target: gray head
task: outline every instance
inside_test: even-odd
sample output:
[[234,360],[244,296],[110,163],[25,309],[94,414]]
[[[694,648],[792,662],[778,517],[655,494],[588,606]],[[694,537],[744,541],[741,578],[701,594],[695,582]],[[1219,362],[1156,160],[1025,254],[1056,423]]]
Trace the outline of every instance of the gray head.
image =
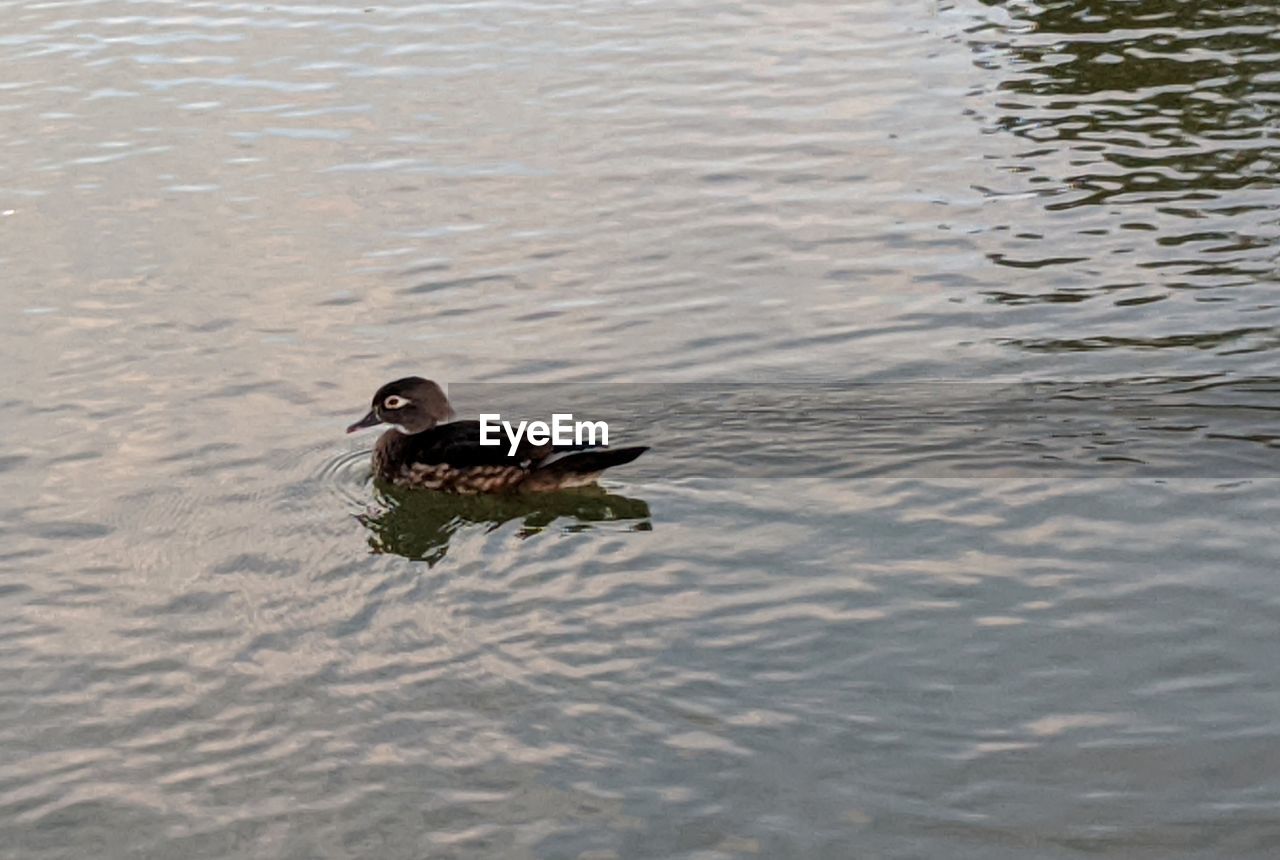
[[418,377],[407,377],[383,385],[373,397],[371,409],[364,417],[347,428],[348,433],[385,423],[394,425],[403,433],[411,434],[423,432],[454,418],[454,413],[443,391],[435,382]]

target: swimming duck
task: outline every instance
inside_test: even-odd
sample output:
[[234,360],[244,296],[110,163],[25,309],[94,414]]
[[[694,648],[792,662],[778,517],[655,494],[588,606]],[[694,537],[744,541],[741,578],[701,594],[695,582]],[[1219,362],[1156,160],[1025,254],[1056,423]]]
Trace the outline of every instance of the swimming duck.
[[647,450],[645,446],[618,448],[584,445],[533,445],[525,436],[513,454],[505,437],[499,445],[480,445],[480,421],[458,421],[446,395],[435,382],[419,377],[407,377],[384,384],[374,395],[369,413],[346,429],[348,433],[383,424],[392,425],[377,441],[372,456],[374,475],[396,486],[471,494],[516,491],[546,491],[592,484],[606,468],[631,462]]

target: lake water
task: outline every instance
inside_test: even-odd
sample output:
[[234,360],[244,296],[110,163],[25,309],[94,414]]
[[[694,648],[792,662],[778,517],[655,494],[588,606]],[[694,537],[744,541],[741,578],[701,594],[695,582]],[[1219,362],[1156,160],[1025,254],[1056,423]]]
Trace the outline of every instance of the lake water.
[[[1280,848],[1280,8],[1269,2],[654,2],[262,3],[225,0],[0,0],[0,788],[0,855],[18,858],[1021,858],[1274,858]],[[369,437],[344,436],[380,383],[415,372],[444,382],[467,415],[501,404],[538,418],[568,402],[609,416],[616,440],[654,447],[591,491],[532,501],[391,495],[368,482]]]

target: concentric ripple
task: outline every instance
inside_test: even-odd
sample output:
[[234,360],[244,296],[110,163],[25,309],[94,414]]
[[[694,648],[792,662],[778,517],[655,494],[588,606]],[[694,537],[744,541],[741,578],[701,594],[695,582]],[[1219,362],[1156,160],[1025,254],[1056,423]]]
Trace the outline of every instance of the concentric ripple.
[[351,507],[358,507],[368,502],[372,486],[372,473],[369,465],[371,453],[370,449],[359,449],[332,452],[320,462],[313,474],[313,479],[324,486],[336,497]]

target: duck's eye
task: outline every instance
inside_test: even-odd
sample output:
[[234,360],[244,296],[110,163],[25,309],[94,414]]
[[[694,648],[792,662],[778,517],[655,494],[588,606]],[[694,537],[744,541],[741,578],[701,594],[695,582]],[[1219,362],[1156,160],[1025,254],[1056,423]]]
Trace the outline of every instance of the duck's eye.
[[395,395],[391,395],[384,400],[384,408],[392,410],[396,410],[408,405],[409,401],[405,398]]

